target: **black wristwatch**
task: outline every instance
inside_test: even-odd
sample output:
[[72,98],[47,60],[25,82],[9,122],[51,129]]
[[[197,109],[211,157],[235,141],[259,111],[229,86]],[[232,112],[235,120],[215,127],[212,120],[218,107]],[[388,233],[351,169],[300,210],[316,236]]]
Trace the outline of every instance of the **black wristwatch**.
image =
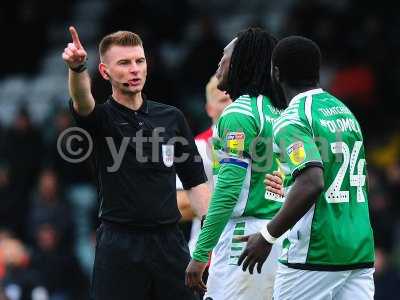
[[70,67],[69,68],[73,71],[77,73],[80,73],[86,70],[87,68],[86,60],[85,62],[78,66],[74,68]]

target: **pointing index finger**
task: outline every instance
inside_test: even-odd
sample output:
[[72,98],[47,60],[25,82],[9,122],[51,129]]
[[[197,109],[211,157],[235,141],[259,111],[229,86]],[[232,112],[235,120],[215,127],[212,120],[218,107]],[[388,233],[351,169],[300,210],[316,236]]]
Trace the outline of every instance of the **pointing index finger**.
[[71,27],[70,25],[69,30],[71,34],[74,45],[79,49],[82,48],[81,42],[80,42],[78,34],[76,30],[72,25]]

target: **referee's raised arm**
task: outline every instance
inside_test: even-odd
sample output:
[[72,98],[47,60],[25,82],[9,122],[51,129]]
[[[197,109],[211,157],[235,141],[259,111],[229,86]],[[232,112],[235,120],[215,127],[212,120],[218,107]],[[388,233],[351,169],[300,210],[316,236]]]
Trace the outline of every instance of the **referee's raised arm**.
[[74,109],[79,115],[84,116],[88,115],[93,111],[95,104],[94,98],[91,93],[89,74],[86,67],[87,53],[81,43],[76,29],[70,25],[69,29],[72,39],[72,43],[68,43],[67,47],[64,50],[62,57],[69,68],[69,92],[73,102]]

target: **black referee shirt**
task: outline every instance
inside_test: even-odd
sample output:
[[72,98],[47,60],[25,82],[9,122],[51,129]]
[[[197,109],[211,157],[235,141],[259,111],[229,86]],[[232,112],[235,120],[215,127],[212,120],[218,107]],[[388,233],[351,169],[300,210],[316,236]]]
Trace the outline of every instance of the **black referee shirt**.
[[[189,189],[207,181],[201,158],[197,150],[192,133],[181,111],[174,107],[145,99],[142,106],[136,111],[130,109],[120,104],[111,97],[103,104],[97,104],[90,115],[83,117],[78,115],[75,111],[71,100],[70,108],[77,125],[89,132],[93,140],[93,155],[97,177],[98,191],[100,203],[99,216],[102,220],[128,225],[137,228],[154,227],[178,222],[181,216],[177,207],[176,192],[176,174],[178,174],[185,189]],[[116,162],[117,152],[122,159],[120,166]]]

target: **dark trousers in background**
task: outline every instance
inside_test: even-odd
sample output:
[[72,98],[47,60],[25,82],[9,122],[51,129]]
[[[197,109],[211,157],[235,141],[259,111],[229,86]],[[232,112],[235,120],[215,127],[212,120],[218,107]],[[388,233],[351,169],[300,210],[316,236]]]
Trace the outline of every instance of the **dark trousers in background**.
[[127,229],[119,225],[103,222],[97,230],[95,259],[92,282],[91,294],[92,300],[195,300],[199,299],[184,283],[186,267],[190,260],[190,254],[184,237],[176,224],[151,230]]

